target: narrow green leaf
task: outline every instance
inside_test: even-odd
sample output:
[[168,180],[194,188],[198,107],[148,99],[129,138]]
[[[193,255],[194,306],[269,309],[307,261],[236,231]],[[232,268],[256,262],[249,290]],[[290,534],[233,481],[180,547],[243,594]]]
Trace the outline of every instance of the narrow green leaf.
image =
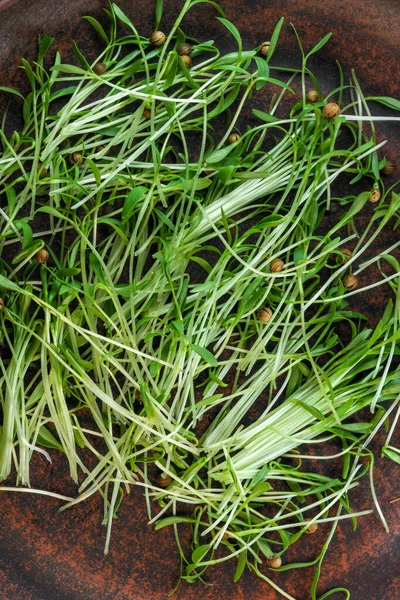
[[332,33],[329,33],[323,37],[309,53],[308,53],[306,58],[307,58],[318,51],[319,50],[328,42],[332,35]]
[[155,30],[158,30],[162,19],[163,9],[163,0],[156,0],[155,15]]
[[212,366],[216,367],[218,366],[218,362],[214,355],[211,352],[204,348],[200,346],[194,344],[190,344],[189,347],[201,357],[204,361],[208,363]]
[[102,26],[97,20],[90,16],[83,16],[84,19],[88,21],[106,43],[107,44],[109,44],[109,39]]
[[126,198],[123,206],[122,213],[122,219],[124,220],[129,218],[133,213],[134,209],[137,204],[149,190],[143,186],[137,186],[133,188]]
[[37,438],[37,443],[42,446],[48,448],[63,451],[63,447],[60,443],[50,431],[46,426],[42,425],[39,429],[39,432]]

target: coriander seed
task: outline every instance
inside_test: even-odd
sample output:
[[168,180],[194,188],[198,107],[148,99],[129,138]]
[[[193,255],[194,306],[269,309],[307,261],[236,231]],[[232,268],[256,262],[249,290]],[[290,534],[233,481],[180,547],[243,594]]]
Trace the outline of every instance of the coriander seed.
[[312,103],[314,103],[319,101],[320,97],[317,91],[313,89],[307,92],[306,97],[307,102]]
[[351,250],[347,248],[342,248],[344,249],[341,249],[342,254],[346,255],[343,258],[343,262],[347,262],[348,260],[348,259],[352,258],[352,252]]
[[281,567],[282,563],[282,560],[280,556],[274,556],[272,557],[267,559],[267,566],[270,568],[276,568],[274,569]]
[[149,119],[151,118],[151,110],[147,108],[146,107],[143,111],[143,114],[144,118]]
[[104,74],[107,70],[107,66],[104,63],[100,62],[99,63],[95,63],[97,64],[93,67],[93,70],[95,74],[100,76]]
[[357,288],[359,283],[358,279],[355,275],[349,274],[343,278],[343,284],[347,290],[353,290]]
[[41,179],[45,178],[46,177],[48,173],[48,169],[44,167],[43,167],[41,163],[38,163],[38,168],[37,166],[38,174],[38,178]]
[[333,102],[329,102],[324,106],[323,111],[323,117],[327,119],[332,119],[340,114],[340,108],[337,103]]
[[379,189],[376,188],[371,190],[368,200],[372,203],[375,203],[379,201],[381,197],[381,193]]
[[238,141],[239,141],[240,137],[241,136],[237,133],[232,133],[228,138],[228,142],[229,144],[233,144]]
[[182,55],[181,57],[187,68],[190,69],[192,65],[192,59],[187,55]]
[[165,34],[161,31],[154,31],[151,35],[149,39],[149,40],[153,45],[157,47],[163,45],[166,39],[166,38]]
[[282,271],[284,267],[284,263],[283,260],[279,259],[275,259],[271,262],[270,267],[271,272],[275,273],[280,272]]
[[191,53],[192,49],[192,48],[191,44],[187,43],[181,43],[177,48],[177,53],[181,56],[188,55]]
[[162,472],[161,472],[155,477],[155,481],[158,486],[163,488],[167,488],[170,484],[172,481],[172,477],[166,473]]
[[81,153],[79,152],[75,152],[70,156],[69,160],[72,165],[78,165],[78,166],[82,165],[83,161],[83,157]]
[[0,311],[3,310],[4,306],[4,301],[1,297],[0,299]]
[[318,528],[318,524],[316,523],[310,523],[305,530],[305,533],[308,535],[312,534],[316,532]]
[[385,166],[381,169],[381,171],[382,175],[386,176],[390,176],[396,169],[396,164],[392,162],[386,162]]
[[270,47],[270,42],[268,41],[266,41],[262,43],[260,49],[261,54],[266,57],[268,54]]
[[35,258],[39,265],[40,264],[44,264],[49,258],[49,252],[45,249],[43,248],[37,252],[35,256]]
[[265,307],[259,311],[258,312],[258,318],[261,322],[266,323],[270,321],[272,317],[273,313],[271,309],[269,307]]

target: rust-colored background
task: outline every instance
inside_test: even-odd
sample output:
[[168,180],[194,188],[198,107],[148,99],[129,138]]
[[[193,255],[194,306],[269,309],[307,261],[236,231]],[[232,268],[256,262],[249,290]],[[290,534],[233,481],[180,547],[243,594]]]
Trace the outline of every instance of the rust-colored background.
[[[98,496],[64,513],[58,513],[59,501],[27,494],[0,493],[0,600],[165,600],[175,586],[178,575],[178,555],[171,530],[154,531],[148,524],[141,490],[132,490],[131,496],[125,499],[113,527],[111,550],[106,558],[103,554],[105,530],[102,524],[102,503]],[[221,0],[220,4],[242,33],[245,47],[251,48],[268,38],[280,15],[286,18],[279,51],[273,62],[300,64],[294,36],[288,23],[294,22],[306,48],[310,48],[330,30],[334,35],[328,46],[310,63],[328,90],[337,83],[335,60],[339,59],[347,76],[354,67],[364,91],[368,94],[400,96],[400,0]],[[378,457],[384,437],[383,433],[374,442],[373,449],[376,454],[375,487],[392,532],[386,534],[376,514],[360,519],[355,533],[349,520],[340,525],[326,557],[320,582],[320,594],[338,584],[350,588],[353,600],[400,600],[399,521],[400,503],[389,504],[390,499],[400,496],[399,468],[393,463]],[[0,1],[0,85],[24,86],[22,74],[16,68],[22,58],[35,59],[37,34],[48,33],[57,37],[53,49],[59,49],[66,59],[70,59],[71,39],[77,40],[89,59],[95,57],[100,44],[88,24],[79,20],[85,14],[99,17],[106,0],[44,0]],[[276,600],[278,595],[248,571],[236,585],[232,580],[235,566],[232,562],[210,569],[206,577],[209,586],[182,584],[174,597],[179,600]],[[53,453],[53,466],[49,465],[36,455],[31,486],[73,496],[77,490],[70,481],[63,457]],[[183,30],[199,39],[215,39],[224,47],[229,47],[224,27],[211,19],[216,12],[209,6],[199,4],[185,21]],[[298,600],[308,600],[313,568],[270,575]],[[121,0],[117,3],[135,23],[141,33],[148,35],[153,28],[153,0]],[[290,560],[308,561],[318,553],[326,532],[322,526],[319,532],[291,550]],[[375,322],[389,294],[382,287],[373,293],[353,301],[359,308],[363,308]],[[393,160],[400,154],[399,124],[382,124],[378,138],[388,137],[389,142],[384,154]],[[352,494],[352,507],[358,511],[373,506],[366,478]],[[173,0],[164,0],[165,18],[161,26],[165,31],[184,2]],[[384,248],[395,235],[389,232],[379,247]],[[0,93],[0,113],[8,99]],[[342,600],[344,594],[335,594],[331,600]],[[378,114],[389,114],[385,109],[376,107]],[[260,96],[256,104],[262,108]]]

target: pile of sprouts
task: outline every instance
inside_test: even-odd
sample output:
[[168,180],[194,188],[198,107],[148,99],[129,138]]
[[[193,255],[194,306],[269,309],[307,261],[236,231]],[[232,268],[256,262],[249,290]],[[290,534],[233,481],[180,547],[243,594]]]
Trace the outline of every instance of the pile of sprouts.
[[[389,423],[383,454],[400,463],[400,451],[391,443],[400,413],[399,339],[400,303],[400,268],[396,256],[400,241],[371,258],[368,252],[385,227],[399,227],[400,197],[383,179],[396,169],[379,152],[385,143],[376,143],[373,101],[400,110],[400,101],[385,97],[364,97],[354,73],[346,85],[341,71],[338,88],[323,94],[307,60],[329,41],[329,34],[307,53],[299,42],[301,65],[297,70],[271,63],[284,19],[255,50],[243,50],[241,36],[216,3],[210,2],[233,37],[235,49],[223,55],[211,40],[200,42],[182,33],[182,18],[200,0],[187,0],[169,33],[161,32],[162,2],[156,2],[156,27],[150,38],[141,36],[129,18],[114,3],[105,11],[110,22],[107,32],[94,17],[86,17],[104,43],[104,50],[91,65],[74,43],[75,64],[64,64],[59,53],[51,54],[52,37],[40,37],[37,61],[23,64],[30,89],[28,95],[3,87],[22,105],[24,125],[20,131],[7,135],[7,112],[2,119],[0,159],[0,479],[7,482],[0,490],[29,489],[31,459],[38,451],[51,461],[51,452],[63,452],[78,493],[73,499],[48,492],[67,508],[99,492],[103,498],[107,553],[115,515],[123,497],[135,486],[143,491],[151,523],[158,529],[173,526],[182,560],[180,579],[192,582],[204,579],[207,566],[233,559],[237,562],[235,581],[249,568],[288,598],[292,598],[271,579],[269,569],[286,570],[285,551],[305,534],[318,534],[318,524],[331,523],[330,535],[317,559],[311,598],[316,598],[320,566],[339,521],[370,513],[351,510],[351,494],[364,473],[370,471],[373,504],[387,527],[373,484],[370,443],[379,428]],[[384,283],[393,295],[373,330],[351,304],[356,293],[377,293]],[[252,124],[244,123],[242,114],[257,93],[270,99],[263,112],[254,108]],[[342,460],[342,475],[321,475],[317,462]],[[359,232],[354,218],[372,203],[368,225]],[[180,533],[189,526],[193,542],[189,554],[180,545]],[[334,184],[347,176],[348,196],[337,198]],[[360,282],[370,272],[381,274],[363,288]],[[338,209],[336,222],[323,217],[335,204]],[[9,475],[15,470],[17,488],[9,486]],[[363,409],[363,420],[352,418]]]

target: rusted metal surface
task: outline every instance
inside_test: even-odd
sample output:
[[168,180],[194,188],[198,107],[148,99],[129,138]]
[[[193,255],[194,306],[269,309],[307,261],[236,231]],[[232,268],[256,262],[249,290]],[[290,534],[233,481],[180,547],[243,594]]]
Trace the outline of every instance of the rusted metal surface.
[[[157,533],[147,523],[147,515],[141,491],[134,489],[124,502],[114,523],[111,548],[108,557],[103,555],[105,531],[102,525],[102,506],[100,497],[95,497],[66,512],[58,513],[59,503],[48,498],[26,494],[0,493],[0,600],[165,600],[176,585],[179,573],[179,562],[172,531],[164,529]],[[299,59],[294,36],[289,23],[295,24],[307,49],[330,31],[334,34],[328,46],[313,59],[312,65],[327,90],[337,83],[335,60],[339,59],[347,77],[355,67],[363,89],[369,94],[400,96],[400,67],[399,0],[353,0],[349,2],[334,0],[221,0],[221,5],[229,18],[238,25],[243,35],[245,47],[253,47],[268,38],[277,19],[282,15],[287,19],[275,62],[297,64]],[[386,534],[376,514],[360,519],[357,530],[353,532],[350,520],[340,525],[325,560],[320,583],[320,594],[338,584],[350,588],[353,600],[395,600],[400,598],[400,561],[399,557],[400,503],[389,504],[390,499],[400,495],[398,466],[378,456],[384,437],[379,435],[372,446],[376,454],[375,487],[392,532]],[[83,14],[99,17],[106,0],[70,0],[64,3],[47,0],[0,1],[0,85],[22,86],[22,74],[16,68],[22,58],[35,59],[37,35],[46,32],[56,37],[55,47],[67,59],[71,57],[71,40],[75,39],[89,58],[95,58],[99,43],[88,24],[79,20]],[[280,596],[248,571],[237,584],[233,583],[234,564],[225,563],[209,570],[205,579],[210,586],[182,584],[174,596],[178,600],[275,600]],[[76,493],[63,457],[53,452],[53,465],[49,466],[42,457],[35,456],[31,486],[71,496]],[[223,26],[212,20],[214,9],[200,4],[185,21],[184,30],[200,39],[220,39],[223,46],[227,47],[228,39]],[[269,575],[298,600],[308,600],[314,568]],[[141,0],[120,0],[118,4],[146,36],[152,31],[152,2]],[[307,561],[316,556],[325,538],[326,530],[321,526],[317,533],[291,549],[288,560]],[[357,308],[365,310],[374,323],[389,294],[380,288],[377,292],[357,299]],[[379,139],[389,138],[385,155],[395,162],[400,153],[400,126],[385,124],[379,128]],[[366,479],[352,494],[352,505],[355,510],[369,509],[373,505],[368,483]],[[162,27],[166,30],[183,3],[175,0],[164,0],[166,17]],[[390,230],[379,244],[379,249],[386,247],[395,236]],[[260,96],[255,101],[259,108],[269,98]],[[0,111],[4,108],[5,96],[0,96]]]

